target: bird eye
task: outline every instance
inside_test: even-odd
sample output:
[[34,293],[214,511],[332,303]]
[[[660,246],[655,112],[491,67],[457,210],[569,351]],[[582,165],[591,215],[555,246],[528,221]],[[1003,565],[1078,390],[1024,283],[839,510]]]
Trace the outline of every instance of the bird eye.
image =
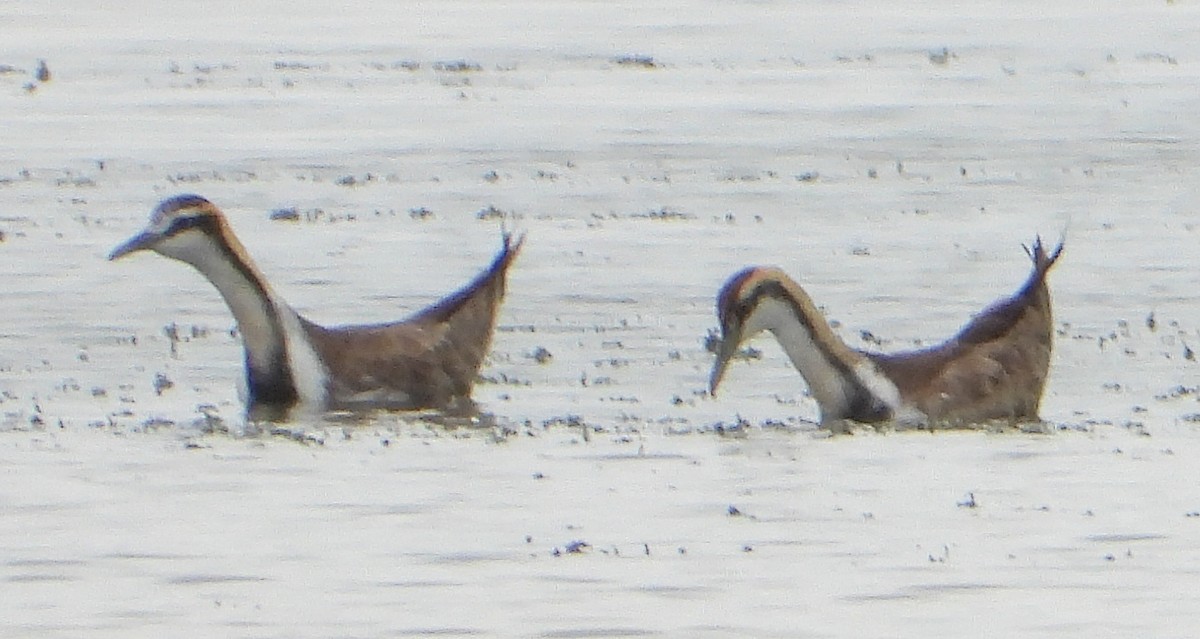
[[201,226],[204,222],[207,216],[200,214],[188,214],[186,215],[178,216],[172,219],[164,234],[170,236]]
[[753,310],[753,305],[750,299],[742,299],[737,304],[735,308],[735,312],[733,315],[733,319],[742,318],[747,317],[749,313]]

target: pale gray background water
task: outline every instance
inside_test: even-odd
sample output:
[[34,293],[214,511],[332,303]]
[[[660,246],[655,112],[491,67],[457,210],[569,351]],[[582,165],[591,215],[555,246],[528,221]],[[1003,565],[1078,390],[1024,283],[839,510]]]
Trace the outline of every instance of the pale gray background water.
[[[1196,624],[1198,364],[1184,356],[1199,345],[1196,188],[1200,12],[1188,3],[982,3],[949,11],[938,4],[680,3],[658,6],[556,2],[493,4],[451,2],[383,10],[151,3],[124,12],[37,2],[0,8],[0,96],[7,153],[0,160],[0,285],[6,305],[0,332],[0,457],[6,480],[0,492],[0,634],[19,636],[681,636],[1054,635],[1186,636]],[[331,323],[399,318],[467,280],[498,248],[500,223],[477,213],[494,206],[528,234],[478,396],[499,427],[450,431],[389,414],[350,424],[292,424],[306,440],[201,435],[201,407],[237,429],[240,352],[227,311],[211,287],[187,267],[148,255],[109,265],[105,253],[139,227],[160,197],[195,191],[219,204],[278,291],[314,320]],[[942,338],[1026,276],[1022,243],[1068,233],[1067,254],[1050,278],[1061,332],[1042,415],[1065,431],[1049,436],[971,434],[820,438],[801,380],[769,341],[761,361],[734,366],[718,401],[702,397],[710,360],[703,346],[717,286],[746,263],[777,263],[796,275],[856,347],[867,329],[893,350]],[[268,212],[289,206],[312,221],[270,222]],[[711,431],[742,419],[751,429],[732,441]],[[54,78],[38,85],[28,73],[45,57]],[[184,338],[173,357],[163,328],[174,322]],[[582,554],[552,555],[577,539],[592,544]],[[530,356],[540,346],[554,356],[543,365]],[[157,373],[174,384],[156,395]]]

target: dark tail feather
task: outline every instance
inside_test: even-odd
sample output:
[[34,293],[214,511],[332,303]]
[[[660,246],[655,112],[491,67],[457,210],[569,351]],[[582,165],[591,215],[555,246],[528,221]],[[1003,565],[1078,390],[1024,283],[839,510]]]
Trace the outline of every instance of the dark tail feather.
[[506,286],[506,274],[509,267],[519,254],[525,240],[524,233],[514,239],[512,233],[506,232],[502,236],[503,246],[491,264],[465,286],[433,305],[413,315],[409,321],[417,323],[439,323],[451,321],[456,314],[468,307],[489,311],[487,322],[491,323],[495,308],[503,297]]
[[1026,252],[1034,263],[1033,271],[1020,289],[1011,297],[999,301],[986,309],[965,326],[955,338],[964,343],[981,343],[995,339],[1009,330],[1017,323],[1028,308],[1039,306],[1044,306],[1048,318],[1050,306],[1049,290],[1045,282],[1046,274],[1057,261],[1063,250],[1065,242],[1061,240],[1052,252],[1047,253],[1040,237],[1038,235],[1031,247],[1022,245]]
[[1050,269],[1056,262],[1060,256],[1065,246],[1065,239],[1060,239],[1058,244],[1051,253],[1047,254],[1040,235],[1036,236],[1032,248],[1022,245],[1026,252],[1034,263],[1035,267],[1034,274],[1032,280],[1041,279]]
[[1045,286],[1045,279],[1048,272],[1058,260],[1065,246],[1065,240],[1060,240],[1056,247],[1048,254],[1041,239],[1040,235],[1036,236],[1032,246],[1022,246],[1035,265],[1026,282],[1019,292],[1014,296],[1014,300],[1029,298]]

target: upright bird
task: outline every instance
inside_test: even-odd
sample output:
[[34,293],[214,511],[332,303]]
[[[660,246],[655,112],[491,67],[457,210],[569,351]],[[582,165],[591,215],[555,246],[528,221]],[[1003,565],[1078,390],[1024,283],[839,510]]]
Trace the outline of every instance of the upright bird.
[[1062,252],[1063,242],[1047,254],[1039,237],[1027,251],[1033,262],[1033,270],[1017,293],[988,307],[944,343],[919,350],[889,354],[852,349],[836,335],[805,291],[780,269],[773,267],[749,267],[733,275],[721,289],[716,302],[722,337],[710,379],[709,392],[714,396],[729,363],[743,342],[763,331],[771,331],[804,379],[819,407],[822,425],[841,430],[847,420],[866,423],[895,421],[914,426],[963,426],[992,420],[1037,421],[1040,402],[1048,373],[1053,337],[1051,300],[1045,277]]
[[491,265],[466,286],[404,320],[378,324],[326,327],[313,323],[296,312],[269,285],[231,229],[222,212],[206,198],[188,194],[165,199],[153,210],[147,228],[110,252],[110,261],[144,249],[192,265],[215,286],[232,312],[243,341],[245,360],[244,397],[251,418],[282,419],[297,405],[314,411],[364,408],[470,410],[472,385],[490,346],[498,309],[505,291],[507,270],[519,253],[524,239],[503,236],[503,247]]

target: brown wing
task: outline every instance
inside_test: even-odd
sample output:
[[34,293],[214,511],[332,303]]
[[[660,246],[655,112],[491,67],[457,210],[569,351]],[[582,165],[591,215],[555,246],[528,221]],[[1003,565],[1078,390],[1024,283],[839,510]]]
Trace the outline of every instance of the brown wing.
[[306,328],[329,370],[331,405],[362,403],[398,408],[442,408],[462,400],[468,400],[479,369],[490,347],[497,311],[505,291],[507,270],[521,249],[524,239],[505,234],[503,248],[489,267],[463,288],[403,321],[382,325],[324,328],[309,323]]
[[439,407],[452,401],[458,396],[469,395],[470,383],[464,383],[456,368],[449,365],[437,352],[445,332],[437,328],[399,323],[374,327],[362,326],[328,329],[312,325],[306,327],[329,372],[329,408],[350,408],[367,405],[401,409]]
[[1028,252],[1034,263],[1033,271],[1021,289],[1014,295],[993,305],[977,316],[946,343],[926,350],[892,355],[868,354],[886,375],[896,382],[902,397],[918,407],[935,422],[966,423],[997,419],[1037,419],[1041,396],[1048,373],[1052,347],[1053,325],[1050,295],[1044,278],[1063,250],[1061,242],[1051,254],[1046,254],[1039,237]]

